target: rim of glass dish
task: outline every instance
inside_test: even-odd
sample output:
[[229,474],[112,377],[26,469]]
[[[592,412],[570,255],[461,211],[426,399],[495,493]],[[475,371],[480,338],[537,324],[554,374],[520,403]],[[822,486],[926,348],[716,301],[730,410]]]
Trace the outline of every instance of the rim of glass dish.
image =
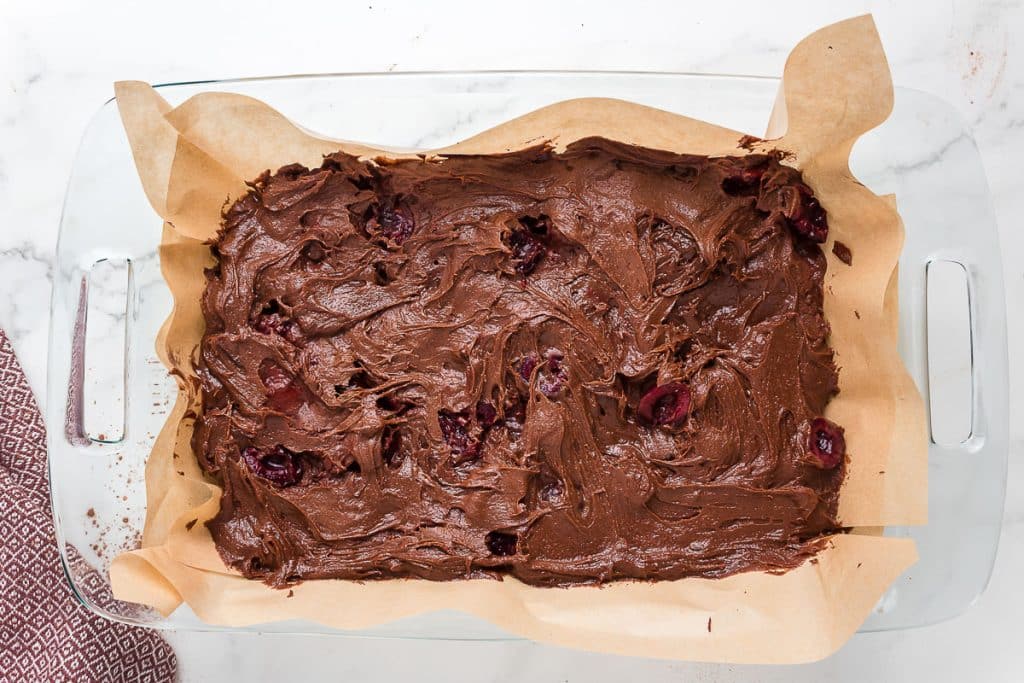
[[[319,73],[304,73],[173,81],[154,84],[155,89],[195,86],[209,86],[294,80],[395,78],[438,77],[442,78],[531,76],[555,78],[621,78],[630,76],[663,79],[673,78],[742,80],[780,84],[783,79],[779,76],[681,71],[537,69],[452,69],[448,70],[362,71]],[[149,621],[114,613],[83,593],[75,578],[61,525],[57,519],[55,533],[63,572],[75,598],[89,610],[106,619],[124,624],[166,631],[246,633],[269,633],[300,636],[316,636],[397,640],[438,640],[468,642],[511,642],[528,640],[514,634],[485,637],[453,637],[422,635],[364,633],[343,629],[309,630],[313,623],[292,631],[278,631],[274,623],[241,627],[221,626],[200,621],[185,625],[172,623],[165,617]],[[915,93],[948,104],[965,129],[971,130],[967,118],[941,96],[916,88],[893,84],[894,91]],[[994,565],[994,560],[981,590],[959,613],[967,611],[980,597],[989,583]],[[911,628],[918,628],[954,618],[949,617],[916,624]],[[48,355],[52,350],[52,325],[47,339]],[[115,102],[116,97],[109,97],[97,111]],[[48,477],[52,477],[52,459],[47,456]],[[83,131],[83,135],[94,123],[91,116]],[[64,219],[64,207],[62,202],[60,225]],[[54,504],[52,515],[57,518],[57,508]],[[58,232],[57,253],[61,236]],[[76,165],[80,149],[75,154]],[[51,292],[51,310],[54,296]],[[54,493],[51,488],[51,506]],[[67,200],[67,190],[62,199]],[[267,631],[260,626],[270,626]]]
[[342,77],[348,78],[390,76],[443,76],[492,75],[603,76],[618,76],[622,75],[675,77],[675,76],[762,80],[767,81],[780,81],[781,77],[747,74],[739,74],[651,70],[525,69],[444,69],[440,70],[362,71],[315,73],[302,73],[281,75],[191,80],[161,83],[153,87],[161,87],[187,85],[199,85],[215,83],[226,83],[309,78]]
[[[527,76],[574,77],[610,77],[633,76],[668,78],[680,77],[759,81],[767,83],[781,83],[783,77],[751,74],[631,69],[627,70],[546,69],[450,69],[426,70],[365,71],[302,73],[171,81],[152,84],[153,89],[179,87],[301,79],[342,78],[351,79],[389,77],[404,77]],[[949,101],[937,94],[909,86],[892,83],[893,90],[928,96],[952,106]],[[102,103],[101,108],[114,102],[117,97],[110,97]],[[966,128],[970,128],[967,119],[957,111]]]
[[[582,76],[604,77],[635,76],[707,78],[739,80],[752,80],[768,82],[781,82],[781,77],[760,75],[679,71],[642,70],[509,69],[485,69],[475,70],[444,69],[438,70],[365,71],[306,73],[170,81],[153,84],[154,89],[168,88],[180,86],[193,86],[301,79],[339,78],[413,77],[436,76],[452,77],[477,76],[551,76],[574,77]],[[110,97],[103,104],[108,104],[114,101],[117,97]]]

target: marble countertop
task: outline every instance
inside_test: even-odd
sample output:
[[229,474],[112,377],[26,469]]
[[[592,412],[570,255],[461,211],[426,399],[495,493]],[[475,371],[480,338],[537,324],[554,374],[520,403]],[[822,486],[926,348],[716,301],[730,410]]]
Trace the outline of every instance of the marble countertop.
[[[97,108],[112,95],[112,81],[130,78],[159,82],[297,73],[538,68],[640,70],[779,75],[788,50],[804,35],[825,24],[868,11],[874,13],[897,83],[933,93],[953,104],[971,125],[989,175],[1004,257],[1010,349],[1021,347],[1024,319],[1018,303],[1024,296],[1024,269],[1014,257],[1024,246],[1018,223],[1024,209],[1018,158],[1024,153],[1024,67],[1015,39],[1024,27],[1024,7],[1018,2],[953,2],[922,11],[911,3],[838,1],[830,3],[742,3],[722,1],[697,10],[682,3],[518,2],[501,17],[489,16],[483,3],[425,3],[367,0],[357,4],[324,3],[317,11],[282,19],[280,5],[254,0],[236,8],[186,0],[169,6],[60,2],[0,4],[0,88],[0,296],[0,324],[9,334],[40,400],[44,398],[47,324],[52,262],[65,185],[82,132]],[[1020,461],[1024,427],[1020,405],[1024,366],[1011,351],[1011,445],[1007,501],[999,555],[989,588],[965,615],[937,625],[910,630],[857,635],[834,657],[809,666],[762,668],[639,660],[574,652],[526,643],[449,643],[193,633],[169,634],[178,654],[182,680],[344,679],[517,680],[588,681],[633,678],[640,680],[955,680],[1018,680],[1024,668],[1024,649],[1014,646],[1024,631],[1018,616],[1024,608],[1018,577],[1024,569],[1024,467]]]

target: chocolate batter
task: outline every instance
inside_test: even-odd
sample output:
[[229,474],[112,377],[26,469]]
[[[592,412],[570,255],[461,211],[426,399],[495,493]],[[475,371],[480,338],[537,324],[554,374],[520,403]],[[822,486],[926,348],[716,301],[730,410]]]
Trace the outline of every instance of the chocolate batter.
[[227,564],[278,587],[303,579],[417,577],[435,580],[511,576],[536,585],[596,583],[625,578],[719,577],[745,570],[786,570],[814,554],[833,530],[845,448],[841,428],[820,417],[838,384],[822,308],[827,216],[798,172],[779,163],[779,154],[713,158],[662,152],[594,138],[573,143],[561,154],[543,146],[501,155],[367,162],[336,152],[316,170],[293,165],[262,175],[226,213],[202,305],[207,324],[199,361],[204,403],[192,443],[205,471],[224,486],[221,510],[208,526]]

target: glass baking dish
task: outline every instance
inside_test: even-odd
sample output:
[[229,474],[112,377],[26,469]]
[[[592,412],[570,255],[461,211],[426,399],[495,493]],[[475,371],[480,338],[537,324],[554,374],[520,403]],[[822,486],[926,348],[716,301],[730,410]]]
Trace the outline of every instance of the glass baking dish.
[[[898,87],[892,118],[856,143],[850,164],[855,176],[879,194],[894,192],[908,231],[899,274],[900,352],[933,413],[961,418],[966,431],[952,444],[929,443],[929,525],[887,528],[885,534],[915,538],[922,559],[892,586],[862,628],[880,630],[926,625],[961,613],[983,592],[993,564],[1001,525],[1008,443],[1007,360],[1004,293],[997,233],[982,164],[969,131],[953,107],[926,93]],[[111,597],[106,569],[115,553],[137,545],[145,516],[144,463],[172,404],[177,388],[155,355],[154,339],[170,310],[170,297],[160,273],[157,252],[162,223],[144,197],[114,101],[106,102],[88,125],[74,165],[64,205],[54,271],[46,415],[49,438],[49,469],[58,542],[70,585],[86,607],[109,618],[157,628],[223,630],[200,622],[185,605],[167,617]],[[236,92],[264,100],[298,123],[321,134],[388,147],[429,148],[444,146],[542,106],[574,97],[616,97],[695,117],[752,134],[763,133],[780,83],[777,79],[695,74],[596,72],[465,72],[320,75],[169,84],[158,89],[173,105],[205,89]],[[961,265],[963,297],[959,334],[969,345],[959,366],[965,392],[930,396],[929,367],[946,367],[928,353],[928,270],[937,263]],[[479,619],[442,611],[359,632],[332,631],[311,623],[274,623],[241,630],[443,639],[500,639],[512,637]]]

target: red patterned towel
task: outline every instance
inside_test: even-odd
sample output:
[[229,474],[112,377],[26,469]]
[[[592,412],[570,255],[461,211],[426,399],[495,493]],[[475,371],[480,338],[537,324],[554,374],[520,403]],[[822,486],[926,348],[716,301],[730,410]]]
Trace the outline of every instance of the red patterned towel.
[[176,662],[172,649],[156,632],[112,622],[93,614],[77,601],[66,581],[58,554],[50,505],[46,460],[45,427],[29,387],[5,334],[0,329],[0,682],[100,681],[109,682],[136,681],[162,682],[175,680]]

